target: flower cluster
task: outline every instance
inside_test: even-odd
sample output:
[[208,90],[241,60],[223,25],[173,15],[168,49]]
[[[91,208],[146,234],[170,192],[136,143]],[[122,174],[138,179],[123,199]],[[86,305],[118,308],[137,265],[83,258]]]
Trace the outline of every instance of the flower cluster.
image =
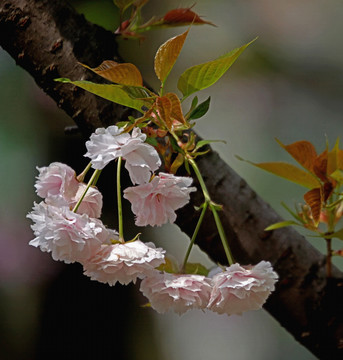
[[95,187],[91,187],[87,192],[76,213],[71,210],[83,194],[87,186],[79,182],[73,169],[63,163],[52,163],[49,167],[40,168],[35,186],[39,196],[45,199],[38,204],[35,203],[32,211],[27,215],[33,222],[32,229],[36,237],[30,241],[30,245],[38,247],[44,252],[51,252],[53,259],[62,261],[66,263],[79,262],[84,266],[84,272],[93,279],[113,285],[117,282],[125,284],[147,275],[156,267],[163,263],[165,251],[159,248],[155,248],[154,244],[145,244],[138,240],[122,244],[118,242],[118,231],[106,228],[99,218],[101,213],[102,203],[102,195]]
[[262,261],[255,266],[243,267],[236,263],[226,268],[226,270],[215,275],[211,278],[199,275],[179,274],[172,274],[157,272],[152,276],[146,277],[141,283],[140,291],[148,298],[152,307],[159,313],[164,313],[171,309],[180,314],[192,309],[207,309],[221,314],[225,313],[229,315],[240,314],[245,311],[260,309],[272,291],[278,278],[277,274],[273,271],[270,262]]
[[[243,267],[238,264],[234,264],[212,276],[163,272],[158,269],[165,261],[165,250],[158,248],[152,243],[143,243],[138,237],[125,243],[122,226],[121,199],[118,200],[119,232],[106,227],[100,219],[102,207],[102,196],[95,184],[100,172],[110,161],[118,159],[118,176],[122,158],[134,186],[124,189],[124,198],[130,201],[136,224],[140,226],[160,226],[168,222],[173,223],[176,219],[175,211],[188,203],[190,199],[190,193],[197,190],[191,186],[193,178],[176,176],[166,172],[154,173],[162,163],[154,147],[145,142],[146,137],[139,128],[134,128],[131,134],[123,132],[115,125],[105,129],[97,129],[86,144],[87,150],[86,156],[92,161],[82,174],[77,177],[73,169],[62,163],[52,163],[48,167],[38,168],[39,174],[35,185],[37,193],[44,200],[34,206],[28,216],[33,222],[32,229],[36,238],[30,241],[30,245],[38,247],[44,252],[50,252],[53,259],[70,263],[77,261],[83,265],[84,274],[97,281],[113,286],[118,282],[125,285],[142,278],[140,290],[148,299],[152,308],[161,314],[171,309],[180,314],[192,309],[207,309],[222,314],[239,314],[244,311],[261,308],[274,287],[277,277],[270,263],[263,261],[255,266]],[[92,166],[95,170],[87,185],[80,181]],[[213,206],[206,204],[202,209],[203,213],[207,206]],[[117,186],[120,188],[120,175]]]

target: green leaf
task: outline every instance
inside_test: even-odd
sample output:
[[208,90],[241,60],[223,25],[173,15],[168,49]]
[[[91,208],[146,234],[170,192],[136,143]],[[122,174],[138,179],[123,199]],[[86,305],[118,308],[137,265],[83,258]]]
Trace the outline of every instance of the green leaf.
[[330,175],[331,178],[342,184],[343,182],[343,171],[339,169],[336,170],[332,173]]
[[226,142],[222,140],[201,140],[199,141],[198,141],[194,150],[193,150],[194,152],[207,145],[211,143],[220,142],[226,144]]
[[153,146],[158,146],[158,142],[156,138],[148,137],[147,137],[145,141],[147,143]]
[[275,162],[255,163],[245,160],[238,156],[235,157],[240,160],[248,162],[252,165],[281,177],[305,187],[311,189],[319,187],[320,185],[319,181],[311,174],[291,164],[283,162]]
[[296,225],[300,226],[300,224],[294,221],[290,220],[291,221],[284,221],[276,223],[271,225],[266,228],[265,227],[265,231],[269,231],[278,229],[292,225]]
[[207,276],[209,272],[209,271],[206,267],[199,263],[187,263],[185,268],[185,272],[188,274],[194,274]]
[[107,84],[98,84],[87,81],[73,81],[65,78],[55,79],[55,81],[66,83],[70,83],[101,97],[121,105],[129,107],[137,110],[143,113],[142,107],[146,106],[149,107],[152,103],[151,98],[135,98],[135,96],[143,96],[143,92],[139,90],[135,89],[137,87],[117,85]]
[[186,38],[188,34],[189,30],[177,36],[170,39],[160,46],[157,52],[155,57],[154,66],[155,72],[158,78],[161,82],[163,84],[168,76],[174,65],[180,53]]
[[215,60],[207,62],[202,64],[196,65],[186,70],[180,77],[177,84],[178,88],[182,93],[184,98],[190,95],[195,92],[206,88],[212,85],[219,80],[232,65],[239,56],[250,44],[257,39],[251,40],[251,42],[233,50]]
[[209,109],[210,102],[211,98],[209,96],[208,99],[203,102],[196,107],[191,113],[188,120],[192,120],[200,118],[206,114]]

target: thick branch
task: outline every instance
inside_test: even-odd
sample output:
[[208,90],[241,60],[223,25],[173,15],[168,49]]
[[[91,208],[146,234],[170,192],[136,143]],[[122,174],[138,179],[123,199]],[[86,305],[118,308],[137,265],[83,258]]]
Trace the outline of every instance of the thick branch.
[[[198,163],[210,192],[216,201],[224,205],[224,209],[221,214],[224,226],[228,234],[236,261],[243,263],[256,263],[263,259],[271,261],[280,277],[276,290],[267,303],[265,307],[295,338],[319,357],[337,359],[343,357],[343,324],[342,319],[343,281],[342,273],[333,268],[333,278],[327,281],[325,275],[325,258],[308,243],[303,237],[290,228],[267,233],[263,229],[270,224],[280,220],[276,213],[251,190],[248,185],[223,162],[215,152],[211,152]],[[78,89],[62,84],[55,83],[53,79],[59,77],[68,77],[74,79],[84,79],[87,73],[77,62],[85,63],[91,66],[99,65],[103,60],[118,59],[117,49],[114,35],[98,26],[88,23],[83,16],[78,14],[64,1],[34,0],[0,0],[0,45],[25,69],[33,76],[39,86],[45,90],[75,121],[85,135],[98,126],[107,126],[127,116],[127,110]],[[209,216],[202,229],[198,244],[216,261],[225,263],[224,254],[211,217]],[[193,205],[199,205],[202,201],[200,192],[194,196],[190,205],[179,212],[178,224],[187,234],[191,234],[195,226],[197,213],[193,215]]]

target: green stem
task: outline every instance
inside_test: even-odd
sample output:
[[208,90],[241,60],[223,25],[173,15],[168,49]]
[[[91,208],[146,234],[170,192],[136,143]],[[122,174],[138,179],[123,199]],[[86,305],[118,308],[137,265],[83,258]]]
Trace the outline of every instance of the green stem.
[[225,232],[222,225],[220,218],[217,212],[216,205],[212,201],[209,194],[205,183],[198,167],[194,160],[189,155],[188,160],[192,167],[196,175],[202,189],[205,200],[205,202],[209,205],[214,217],[218,232],[229,264],[230,265],[234,264],[234,260],[228,243]]
[[96,169],[93,174],[88,183],[85,190],[84,191],[82,195],[76,204],[72,211],[76,213],[76,212],[85,196],[88,190],[93,183],[95,178],[100,176],[101,170]]
[[121,168],[122,158],[120,157],[118,158],[117,169],[117,197],[118,213],[118,217],[119,237],[119,241],[123,243],[126,241],[124,241],[123,230],[123,220],[122,207],[121,188],[121,181],[120,177],[121,173]]
[[90,169],[92,164],[90,161],[89,163],[83,171],[76,177],[79,182],[83,182],[86,175]]
[[185,271],[187,262],[192,248],[193,246],[203,220],[205,213],[208,207],[208,203],[206,202],[204,202],[203,206],[202,211],[198,220],[198,222],[195,229],[185,256],[183,264],[181,271],[182,273]]
[[211,199],[204,181],[199,169],[197,166],[197,165],[194,160],[190,157],[188,157],[188,160],[192,167],[196,175],[202,189],[205,200],[205,202],[210,203],[211,201]]
[[212,211],[216,224],[224,249],[227,258],[230,266],[231,265],[234,264],[235,261],[234,260],[228,243],[220,218],[214,205],[210,203],[210,207]]

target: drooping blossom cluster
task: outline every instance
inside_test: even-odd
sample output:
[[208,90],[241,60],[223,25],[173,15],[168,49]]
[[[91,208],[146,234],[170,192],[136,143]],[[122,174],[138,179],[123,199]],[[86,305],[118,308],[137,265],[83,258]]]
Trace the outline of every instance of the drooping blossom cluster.
[[[274,287],[277,277],[269,262],[262,261],[255,266],[242,266],[234,264],[212,276],[193,274],[178,274],[163,272],[156,268],[165,263],[165,251],[151,243],[144,243],[137,238],[126,242],[118,232],[105,226],[100,219],[102,207],[102,196],[91,180],[89,185],[79,181],[73,169],[63,163],[52,163],[48,167],[38,168],[39,174],[35,185],[37,193],[44,200],[34,206],[28,216],[33,222],[32,229],[36,238],[30,241],[30,245],[38,247],[45,252],[51,252],[52,258],[69,263],[77,261],[83,265],[84,274],[97,281],[113,286],[118,282],[125,285],[142,278],[140,290],[148,299],[152,308],[161,314],[171,309],[180,314],[192,309],[212,310],[218,313],[239,314],[244,311],[261,308]],[[132,134],[124,133],[116,125],[106,128],[97,129],[86,144],[87,150],[86,156],[91,159],[91,166],[98,171],[104,168],[110,161],[122,158],[134,186],[124,189],[124,198],[130,201],[136,224],[140,226],[160,226],[168,222],[173,223],[176,219],[175,211],[189,202],[191,192],[196,191],[196,187],[191,187],[192,178],[176,176],[165,172],[153,173],[162,165],[155,147],[145,143],[146,135],[141,133],[140,129],[134,127]]]
[[73,208],[83,194],[87,184],[79,182],[73,169],[63,163],[52,163],[47,167],[39,168],[39,174],[35,185],[38,195],[44,198],[44,201],[34,205],[33,210],[27,215],[33,222],[32,229],[36,237],[30,241],[30,245],[38,247],[44,252],[51,252],[52,258],[68,263],[79,262],[84,266],[84,272],[93,279],[114,285],[117,281],[125,284],[138,278],[142,278],[151,272],[151,270],[163,263],[165,251],[151,244],[145,244],[138,240],[122,244],[118,243],[118,232],[107,228],[98,217],[100,217],[102,205],[102,195],[94,186],[89,189],[76,212],[72,211]]
[[212,278],[199,275],[179,274],[169,274],[156,271],[154,275],[145,278],[141,283],[140,291],[148,298],[152,307],[159,313],[164,313],[171,309],[180,314],[192,309],[211,310],[220,314],[225,313],[229,315],[240,314],[245,311],[256,310],[261,308],[272,291],[279,276],[273,271],[270,262],[262,261],[255,266],[251,266],[243,267],[236,263],[215,275]]

